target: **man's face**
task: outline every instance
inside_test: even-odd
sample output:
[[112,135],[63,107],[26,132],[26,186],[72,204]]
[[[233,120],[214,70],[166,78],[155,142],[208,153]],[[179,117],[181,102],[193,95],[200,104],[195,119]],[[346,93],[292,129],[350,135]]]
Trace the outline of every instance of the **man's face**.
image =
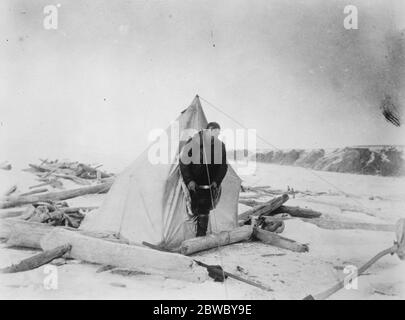
[[214,137],[218,138],[218,137],[220,133],[220,129],[211,129],[211,132]]
[[206,130],[208,136],[213,136],[217,138],[218,138],[218,137],[220,133],[220,129],[215,128],[211,128]]

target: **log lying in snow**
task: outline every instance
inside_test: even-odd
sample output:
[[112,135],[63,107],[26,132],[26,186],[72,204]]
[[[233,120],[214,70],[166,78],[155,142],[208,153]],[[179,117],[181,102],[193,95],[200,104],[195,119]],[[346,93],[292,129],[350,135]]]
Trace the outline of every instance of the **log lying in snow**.
[[50,169],[49,169],[40,165],[30,164],[29,163],[29,167],[30,167],[35,170],[41,172],[48,172],[52,170]]
[[197,252],[214,248],[238,242],[247,240],[251,237],[252,233],[252,226],[243,226],[234,229],[230,231],[223,231],[219,233],[215,234],[211,234],[204,237],[199,237],[190,239],[183,241],[180,248],[180,252],[185,255],[189,255]]
[[78,177],[74,175],[64,174],[56,174],[55,172],[54,176],[58,178],[62,178],[65,179],[70,180],[78,184],[85,185],[89,185],[91,182],[88,180]]
[[38,254],[23,260],[19,263],[2,269],[0,269],[0,273],[13,273],[26,271],[34,269],[39,267],[50,262],[55,259],[61,257],[65,254],[71,249],[71,245],[65,245],[46,251],[42,252]]
[[46,192],[49,190],[46,188],[39,188],[41,189],[32,190],[32,191],[20,194],[20,196],[26,196],[28,195],[40,193]]
[[309,209],[291,206],[285,206],[283,205],[278,208],[270,214],[287,213],[293,217],[308,218],[317,218],[321,216],[323,214],[320,212]]
[[254,199],[248,198],[239,198],[239,203],[243,204],[247,206],[252,207],[264,204],[263,200],[262,202],[261,202]]
[[170,253],[162,252],[140,246],[117,243],[91,237],[75,232],[59,228],[55,228],[48,234],[42,238],[41,243],[42,250],[49,250],[65,244],[70,244],[72,247],[69,256],[76,259],[99,264],[116,266],[116,267],[143,271],[147,273],[160,275],[195,282],[200,282],[206,280],[208,276],[206,270],[197,266],[197,265],[191,258],[175,253]]
[[[271,214],[286,213],[287,213],[294,217],[309,218],[317,218],[321,216],[323,214],[320,212],[309,209],[303,208],[296,206],[291,206],[283,205],[278,208],[274,210]],[[259,201],[252,199],[241,199],[240,198],[239,203],[244,204],[250,206],[261,206],[265,203],[260,203]]]
[[41,247],[40,242],[41,238],[55,229],[63,229],[84,235],[102,239],[106,241],[121,243],[127,243],[127,241],[115,238],[107,233],[85,231],[68,227],[56,227],[41,223],[35,222],[30,222],[20,219],[9,218],[9,219],[0,219],[0,238],[8,239],[7,244],[13,246],[17,246],[40,249]]
[[344,203],[340,203],[337,201],[320,200],[315,198],[316,199],[310,198],[301,198],[303,199],[299,199],[302,201],[319,204],[323,205],[336,207],[340,209],[342,211],[349,211],[365,213],[366,214],[373,217],[378,216],[379,212],[375,209],[362,207],[361,205],[356,205]]
[[82,207],[71,207],[61,208],[60,210],[65,213],[71,213],[81,211],[79,210],[90,211],[98,208],[98,206],[84,206]]
[[29,187],[29,189],[32,189],[48,185],[52,186],[54,188],[59,188],[59,189],[63,187],[63,183],[56,179],[51,179],[42,178],[39,180],[44,181],[46,181],[40,184],[34,185]]
[[96,177],[98,173],[99,177],[100,175],[100,178],[107,178],[111,177],[111,174],[106,173],[99,170],[96,169],[98,168],[94,168],[82,163],[81,162],[78,166],[81,170],[82,172],[86,172],[91,175],[92,174],[94,174]]
[[113,182],[109,181],[104,183],[97,185],[86,187],[69,190],[54,192],[50,192],[45,194],[25,196],[18,197],[9,199],[1,203],[0,204],[0,208],[7,208],[14,207],[37,202],[50,201],[55,201],[64,200],[81,196],[88,194],[91,194],[107,192],[110,188]]
[[291,219],[291,216],[289,214],[283,213],[285,214],[277,214],[270,216],[263,216],[261,219],[268,223],[276,221],[282,221],[286,220]]
[[265,203],[261,205],[256,206],[244,212],[239,215],[238,219],[244,221],[242,222],[246,222],[250,217],[251,216],[255,216],[268,215],[272,212],[278,208],[290,198],[287,194],[283,194],[282,196],[276,197]]
[[141,270],[145,272],[196,282],[205,280],[207,275],[204,269],[200,268],[189,258],[178,254],[161,252],[164,256],[157,255],[154,250],[137,246],[120,243],[120,240],[106,239],[95,238],[98,234],[87,235],[80,231],[72,230],[62,227],[53,227],[39,223],[28,222],[17,219],[2,219],[0,222],[0,238],[8,238],[7,244],[47,250],[66,244],[71,244],[74,249],[70,256],[76,259],[134,270]]
[[9,219],[0,219],[0,238],[4,238],[8,239],[7,244],[12,245],[33,248],[41,248],[40,243],[40,239],[48,233],[52,231],[55,228],[45,224],[33,222],[29,222],[19,219],[7,218]]
[[395,232],[395,225],[387,224],[380,224],[368,223],[356,222],[340,221],[329,219],[324,219],[321,218],[317,219],[302,219],[305,221],[316,225],[321,228],[333,230],[344,229],[356,229],[363,230],[378,231]]
[[293,240],[283,237],[272,232],[267,231],[256,227],[254,227],[253,234],[254,237],[259,240],[267,244],[268,244],[281,248],[291,250],[297,252],[306,252],[310,250],[306,244],[301,244]]
[[0,209],[0,219],[17,217],[22,215],[26,210],[25,208],[13,208],[11,209],[6,210],[4,209]]

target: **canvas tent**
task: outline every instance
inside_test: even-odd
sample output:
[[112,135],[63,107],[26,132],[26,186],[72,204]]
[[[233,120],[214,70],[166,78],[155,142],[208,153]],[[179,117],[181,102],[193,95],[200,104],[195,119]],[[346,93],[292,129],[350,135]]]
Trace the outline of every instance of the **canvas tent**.
[[[195,237],[195,225],[187,211],[185,189],[180,174],[178,159],[179,152],[191,134],[196,132],[207,126],[207,120],[197,95],[191,105],[180,114],[176,121],[172,122],[165,132],[154,142],[126,169],[115,180],[102,205],[97,211],[86,216],[82,223],[80,229],[113,234],[118,237],[139,244],[144,241],[170,249],[176,249],[184,240]],[[230,165],[222,184],[222,193],[220,201],[210,215],[210,223],[208,232],[218,232],[232,229],[237,227],[238,201],[241,181]],[[157,146],[162,149],[168,139],[167,150],[175,150],[167,162],[161,163],[155,160]],[[156,154],[158,158],[163,155]]]

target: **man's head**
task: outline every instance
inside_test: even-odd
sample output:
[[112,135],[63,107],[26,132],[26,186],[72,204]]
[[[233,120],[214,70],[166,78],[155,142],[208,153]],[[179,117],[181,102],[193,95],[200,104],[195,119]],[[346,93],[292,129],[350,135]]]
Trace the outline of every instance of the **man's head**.
[[220,133],[220,127],[218,123],[216,122],[211,122],[207,124],[206,131],[210,136],[215,136],[217,139]]

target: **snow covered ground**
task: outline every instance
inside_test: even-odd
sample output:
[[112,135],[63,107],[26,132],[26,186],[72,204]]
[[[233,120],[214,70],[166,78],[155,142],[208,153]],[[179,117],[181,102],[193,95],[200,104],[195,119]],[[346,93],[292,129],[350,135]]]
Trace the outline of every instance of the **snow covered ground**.
[[[97,272],[100,266],[76,261],[68,261],[54,269],[45,266],[32,271],[14,274],[0,274],[0,298],[17,299],[212,299],[301,299],[309,294],[315,294],[328,288],[347,275],[343,272],[348,265],[360,266],[380,251],[391,246],[395,237],[393,232],[357,230],[328,230],[298,219],[286,220],[284,236],[309,245],[309,253],[296,253],[256,242],[240,243],[196,254],[195,258],[210,264],[221,264],[225,270],[269,286],[274,291],[265,291],[231,279],[219,283],[209,280],[200,284],[192,283],[139,273],[113,272],[109,271]],[[286,203],[320,211],[326,216],[346,221],[393,224],[400,218],[405,216],[405,178],[379,177],[315,171],[303,168],[258,163],[256,173],[243,179],[244,186],[269,186],[273,189],[287,190],[287,186],[299,192]],[[341,290],[330,299],[405,299],[405,264],[395,256],[385,256],[358,279],[357,288]],[[0,172],[0,194],[15,182],[23,192],[29,186],[37,183],[32,174],[15,169]],[[4,242],[0,244],[0,268],[32,255],[34,251],[7,247]],[[103,195],[81,197],[67,202],[71,205],[100,205]],[[56,269],[57,288],[49,286],[49,281]],[[248,208],[240,204],[240,211]],[[263,197],[256,200],[267,200]]]

